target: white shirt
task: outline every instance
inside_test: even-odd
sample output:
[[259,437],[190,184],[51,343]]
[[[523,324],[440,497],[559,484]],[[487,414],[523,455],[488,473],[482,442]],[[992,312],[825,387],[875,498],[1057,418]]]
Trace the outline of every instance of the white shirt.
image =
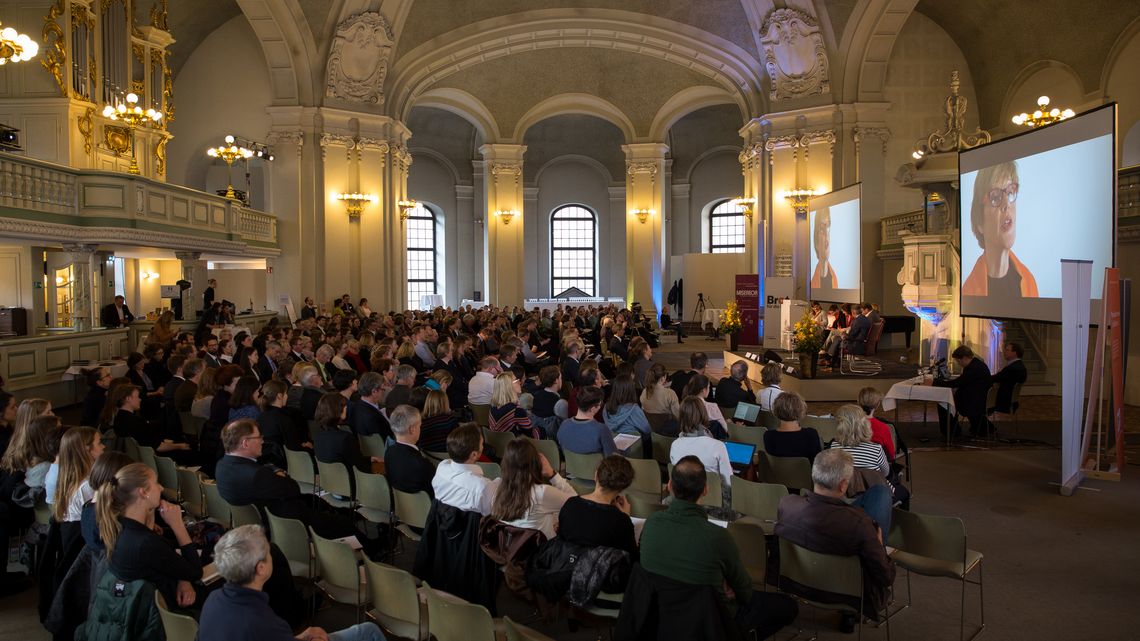
[[728,424],[723,415],[720,408],[717,404],[705,400],[706,411],[710,421],[719,421],[726,429]]
[[475,511],[485,516],[490,513],[492,500],[494,495],[492,481],[486,478],[481,467],[473,464],[462,464],[448,459],[440,462],[432,481],[432,485],[435,497],[443,503],[462,511]]
[[89,484],[88,480],[84,480],[76,491],[69,499],[65,518],[64,522],[77,522],[81,520],[82,511],[85,504],[92,500],[94,493]]
[[469,393],[468,400],[469,404],[484,405],[490,405],[492,393],[493,392],[495,377],[489,372],[478,371],[469,381]]
[[757,401],[762,410],[772,412],[772,404],[777,397],[784,392],[777,384],[763,388],[757,395]]
[[707,471],[720,474],[723,484],[731,485],[733,472],[726,446],[723,442],[708,436],[682,436],[673,441],[670,451],[670,461],[674,466],[682,458],[689,455],[694,455],[699,458]]
[[[543,532],[547,539],[553,539],[556,535],[555,528],[558,514],[566,501],[577,494],[566,480],[556,473],[549,484],[539,484],[532,487],[531,494],[531,506],[522,518],[504,522],[505,524],[520,528],[537,529]],[[494,491],[498,490],[501,479],[493,481]]]

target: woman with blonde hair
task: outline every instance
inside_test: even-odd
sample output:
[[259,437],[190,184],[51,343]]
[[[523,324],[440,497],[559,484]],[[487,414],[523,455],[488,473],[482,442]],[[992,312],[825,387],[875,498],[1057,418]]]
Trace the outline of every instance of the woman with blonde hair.
[[675,418],[679,418],[680,408],[680,403],[675,392],[667,382],[667,371],[664,365],[655,363],[649,370],[645,380],[645,387],[640,396],[641,407],[646,414],[669,414]]
[[31,422],[38,417],[52,415],[52,406],[49,401],[37,398],[30,398],[21,402],[17,408],[16,416],[10,441],[8,447],[0,461],[0,470],[10,473],[26,471],[33,466],[34,453],[28,447],[28,428]]
[[442,390],[430,390],[427,395],[421,415],[420,437],[416,445],[422,450],[434,452],[447,452],[447,436],[460,425],[458,419],[451,410],[447,394]]
[[57,461],[59,469],[53,504],[53,515],[58,523],[74,523],[80,520],[83,506],[94,497],[94,493],[89,484],[88,478],[95,461],[103,452],[104,448],[101,437],[95,428],[82,426],[70,428],[63,436]]
[[836,442],[831,447],[838,447],[848,452],[852,457],[856,468],[874,469],[886,477],[891,469],[882,446],[872,441],[872,433],[869,420],[861,407],[853,404],[846,404],[836,410],[835,415],[837,422]]
[[169,345],[176,334],[176,330],[172,326],[174,319],[174,315],[172,311],[168,310],[164,310],[149,332],[145,340],[146,345],[156,345],[164,348]]
[[209,367],[203,370],[198,383],[198,387],[193,401],[191,405],[191,415],[205,419],[209,418],[212,401],[217,389],[216,376],[218,368]]
[[540,430],[532,423],[526,410],[519,406],[520,383],[512,373],[504,372],[495,377],[491,401],[491,405],[488,428],[492,431],[501,432],[510,432],[518,436],[529,436],[533,438],[542,438]]

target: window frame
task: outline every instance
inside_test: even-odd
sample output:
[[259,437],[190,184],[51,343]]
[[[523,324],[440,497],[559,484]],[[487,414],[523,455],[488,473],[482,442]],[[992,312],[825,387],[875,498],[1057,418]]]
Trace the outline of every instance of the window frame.
[[[707,225],[708,244],[706,253],[745,253],[747,240],[747,222],[741,206],[734,203],[732,199],[715,200],[709,210]],[[740,243],[717,244],[714,233],[715,223],[718,219],[725,219],[739,217],[740,221]],[[725,206],[736,209],[733,211],[725,211],[718,213],[717,210]]]
[[[438,246],[439,241],[437,212],[434,207],[424,203],[417,203],[417,206],[409,210],[404,232],[405,240],[405,261],[409,268],[406,275],[406,282],[405,295],[408,302],[409,309],[419,309],[419,300],[412,301],[411,296],[413,283],[432,283],[432,294],[438,294],[440,288],[438,262],[439,257]],[[409,241],[409,237],[412,227],[407,221],[426,221],[430,222],[431,247],[412,247]],[[431,279],[412,278],[410,269],[412,252],[430,253]],[[427,215],[417,215],[417,212],[423,212]]]
[[[598,290],[598,214],[591,208],[581,203],[565,203],[554,208],[550,215],[550,250],[549,254],[550,272],[550,297],[556,296],[570,287],[578,287],[572,284],[560,288],[555,285],[559,282],[573,282],[587,280],[591,280],[591,291],[586,293],[596,297]],[[583,221],[589,220],[592,228],[591,243],[590,247],[582,246],[561,246],[556,243],[556,232],[557,222],[574,221]],[[588,278],[580,274],[559,275],[555,266],[556,251],[570,251],[574,252],[590,250],[591,258],[590,262],[591,268]],[[572,217],[558,218],[559,213],[569,210],[579,210],[589,215]]]

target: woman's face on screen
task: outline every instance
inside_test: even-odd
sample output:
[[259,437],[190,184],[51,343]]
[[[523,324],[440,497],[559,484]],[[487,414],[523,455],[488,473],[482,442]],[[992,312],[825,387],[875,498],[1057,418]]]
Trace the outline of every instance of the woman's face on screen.
[[818,214],[817,229],[815,239],[815,247],[819,262],[823,263],[829,261],[830,251],[830,217],[829,213],[821,212]]
[[1015,242],[1017,209],[1016,204],[1018,185],[1010,176],[997,176],[993,182],[983,202],[984,211],[983,234],[987,251],[1001,252],[1010,250]]

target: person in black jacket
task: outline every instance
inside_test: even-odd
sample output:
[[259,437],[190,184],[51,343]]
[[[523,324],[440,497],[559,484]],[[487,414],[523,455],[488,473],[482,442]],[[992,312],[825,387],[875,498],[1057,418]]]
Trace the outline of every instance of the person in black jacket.
[[101,321],[104,327],[109,328],[113,328],[124,327],[130,324],[135,318],[125,303],[125,298],[122,296],[115,296],[114,302],[103,307],[101,314]]
[[[943,381],[936,381],[933,385],[953,388],[955,404],[958,416],[964,416],[970,421],[970,433],[972,437],[985,435],[988,431],[988,420],[986,416],[986,400],[992,383],[990,371],[984,362],[977,358],[968,346],[961,345],[952,352],[952,357],[962,369],[962,373],[956,378]],[[947,425],[949,421],[948,411],[939,404],[938,411],[941,434],[947,434]],[[952,435],[959,431],[956,418]]]
[[285,450],[303,451],[312,449],[312,443],[308,441],[307,427],[296,412],[286,407],[288,386],[283,381],[271,380],[263,385],[261,389],[262,412],[257,421],[263,437],[263,451],[260,459],[261,463],[273,465],[281,469],[287,469]]
[[383,388],[384,380],[381,374],[374,372],[369,372],[361,376],[357,388],[360,398],[350,403],[348,407],[347,417],[348,425],[352,428],[352,432],[358,436],[364,436],[376,434],[382,435],[386,439],[391,437],[391,431],[388,421],[380,411],[380,398],[383,394]]
[[115,409],[111,425],[114,429],[117,437],[123,438],[127,437],[134,438],[140,446],[153,448],[155,452],[172,458],[181,465],[189,465],[196,464],[197,458],[186,443],[177,443],[163,439],[161,430],[150,425],[139,413],[142,403],[139,387],[125,384],[116,387],[112,393],[109,401]]
[[100,416],[106,403],[108,390],[112,377],[109,370],[103,367],[97,367],[83,371],[88,389],[83,401],[83,409],[80,420],[79,425],[100,428],[108,427],[100,425]]
[[408,493],[428,492],[429,496],[434,496],[432,485],[435,469],[415,444],[419,441],[421,422],[421,415],[419,410],[409,405],[401,405],[394,410],[391,416],[390,423],[396,442],[385,451],[385,475],[393,489]]
[[1023,348],[1017,343],[1009,342],[1004,345],[1003,354],[1006,364],[1000,371],[993,375],[992,382],[998,385],[994,407],[988,408],[989,413],[996,412],[1008,413],[1012,410],[1013,392],[1016,385],[1025,383],[1028,375],[1027,370],[1022,360],[1023,354]]
[[357,436],[353,432],[341,430],[339,426],[345,421],[347,402],[343,395],[336,392],[329,392],[323,396],[318,404],[315,416],[317,427],[313,439],[314,454],[317,460],[324,463],[340,463],[346,466],[351,487],[355,488],[355,479],[354,468],[364,472],[371,472],[371,463],[380,459],[364,455],[360,448]]
[[684,391],[690,379],[697,374],[705,374],[709,357],[703,352],[695,352],[690,354],[690,370],[678,370],[669,378],[670,386],[677,395],[678,399],[684,398]]
[[751,381],[747,378],[748,370],[748,364],[743,361],[736,361],[730,368],[730,376],[721,378],[716,387],[715,397],[718,405],[727,408],[735,407],[738,403],[743,402],[756,404],[756,397],[751,387]]

